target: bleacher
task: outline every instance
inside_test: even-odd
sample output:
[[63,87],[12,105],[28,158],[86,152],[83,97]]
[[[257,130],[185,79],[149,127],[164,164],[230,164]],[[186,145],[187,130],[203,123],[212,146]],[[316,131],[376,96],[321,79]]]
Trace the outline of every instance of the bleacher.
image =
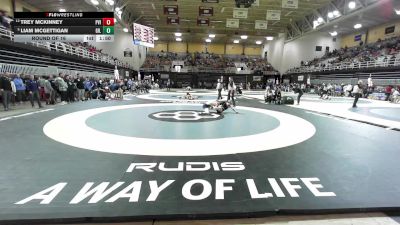
[[101,51],[87,48],[82,45],[71,44],[58,42],[54,43],[46,42],[35,42],[17,43],[13,42],[14,36],[13,32],[3,27],[0,27],[0,65],[1,71],[5,71],[5,68],[18,68],[19,71],[29,70],[44,73],[54,73],[63,71],[69,74],[88,74],[88,76],[100,77],[113,76],[115,65],[126,70],[132,69],[132,67],[125,63],[109,55],[101,53]]
[[249,74],[270,75],[277,75],[279,74],[266,59],[261,58],[261,56],[229,55],[221,55],[210,53],[186,53],[154,52],[148,54],[144,63],[140,70],[144,72],[176,72],[174,69],[173,62],[178,60],[183,61],[184,72],[195,73],[217,73],[230,74],[234,73],[239,74]]
[[336,73],[339,71],[346,71],[351,72],[355,71],[359,72],[363,72],[398,69],[400,66],[400,37],[396,37],[383,40],[378,40],[378,42],[349,48],[345,47],[338,50],[334,50],[331,52],[327,52],[323,57],[314,59],[308,62],[303,62],[300,67],[293,68],[287,71],[287,74],[316,73]]

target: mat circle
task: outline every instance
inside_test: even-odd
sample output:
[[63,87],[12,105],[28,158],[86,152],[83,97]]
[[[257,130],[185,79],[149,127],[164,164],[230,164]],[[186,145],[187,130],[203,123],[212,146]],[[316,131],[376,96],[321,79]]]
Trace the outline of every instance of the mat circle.
[[[91,109],[72,113],[61,116],[54,119],[45,124],[42,131],[50,138],[61,143],[83,149],[104,152],[123,154],[160,156],[195,156],[218,155],[232,154],[253,152],[277,149],[297,144],[302,142],[312,137],[316,131],[314,126],[309,122],[296,116],[280,112],[256,108],[244,107],[237,107],[237,111],[246,110],[264,114],[275,118],[280,121],[277,128],[260,133],[236,137],[232,137],[209,139],[159,139],[134,137],[108,133],[94,129],[86,124],[86,120],[91,117],[99,114],[116,110],[136,108],[145,108],[151,111],[152,107],[169,106],[174,105],[179,108],[180,104],[170,104],[144,104],[113,106],[108,107]],[[194,108],[199,105],[193,104]]]

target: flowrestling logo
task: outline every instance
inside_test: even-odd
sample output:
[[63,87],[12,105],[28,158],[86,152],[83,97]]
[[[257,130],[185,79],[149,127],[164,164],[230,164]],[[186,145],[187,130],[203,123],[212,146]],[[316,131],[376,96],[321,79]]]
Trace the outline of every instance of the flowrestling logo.
[[215,113],[213,113],[207,114],[201,111],[183,110],[170,110],[168,111],[156,112],[149,115],[150,118],[157,120],[171,122],[206,122],[218,120],[222,119],[225,116]]

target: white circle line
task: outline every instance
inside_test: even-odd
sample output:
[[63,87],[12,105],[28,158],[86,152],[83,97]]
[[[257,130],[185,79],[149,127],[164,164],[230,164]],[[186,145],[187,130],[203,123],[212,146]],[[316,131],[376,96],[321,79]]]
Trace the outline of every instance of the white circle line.
[[[244,107],[236,107],[237,110],[247,110],[260,113],[274,117],[279,120],[280,124],[276,129],[257,134],[237,137],[220,138],[212,139],[159,139],[132,137],[116,135],[96,130],[86,125],[86,120],[92,116],[105,112],[116,110],[135,108],[169,106],[173,105],[182,106],[179,104],[143,104],[115,106],[91,109],[72,113],[61,116],[54,119],[45,124],[43,131],[48,137],[54,140],[74,147],[96,151],[123,154],[162,156],[196,156],[219,155],[253,152],[269,150],[286,147],[300,143],[312,137],[316,131],[314,126],[309,122],[299,117],[284,113],[263,109]],[[194,106],[199,107],[195,104],[187,104]]]

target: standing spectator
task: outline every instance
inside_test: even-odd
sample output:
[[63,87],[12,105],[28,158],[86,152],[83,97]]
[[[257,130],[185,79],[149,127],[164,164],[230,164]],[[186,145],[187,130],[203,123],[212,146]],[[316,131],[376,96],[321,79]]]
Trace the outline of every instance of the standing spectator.
[[45,83],[45,80],[41,75],[38,79],[39,91],[40,99],[42,100],[46,100],[45,92],[44,87]]
[[351,107],[355,108],[357,107],[357,103],[359,98],[361,97],[362,93],[362,82],[360,79],[356,85],[354,85],[352,93],[353,93],[355,100],[354,98],[353,106]]
[[52,96],[50,97],[51,99],[50,104],[56,104],[57,102],[58,95],[59,96],[61,96],[61,94],[57,86],[57,84],[53,76],[54,75],[51,75],[48,80],[51,85],[52,89],[53,89]]
[[78,92],[78,101],[84,101],[85,93],[85,87],[84,83],[85,81],[83,77],[79,77],[79,73],[78,75],[78,78],[76,80],[76,84]]
[[44,87],[44,91],[46,96],[45,97],[46,101],[46,105],[53,104],[55,104],[55,91],[52,86],[50,81],[49,78],[45,78]]
[[86,100],[91,99],[92,99],[92,90],[94,86],[94,83],[90,80],[87,78],[86,79],[84,82],[85,94],[85,98]]
[[220,79],[218,79],[217,87],[216,88],[218,92],[218,95],[217,100],[222,99],[222,94],[221,94],[223,86]]
[[22,102],[25,98],[25,94],[26,88],[24,83],[20,76],[21,75],[16,75],[16,76],[13,81],[14,81],[15,86],[16,88],[16,90],[17,102],[18,100],[21,105],[22,103]]
[[56,85],[60,93],[61,97],[61,102],[65,103],[67,100],[67,92],[68,86],[67,84],[62,77],[62,76],[61,72],[58,77],[55,80]]
[[67,101],[70,102],[70,103],[75,101],[75,93],[76,87],[72,79],[72,77],[68,76],[67,76],[65,81],[67,84]]
[[302,89],[300,85],[296,85],[294,89],[294,93],[297,93],[298,94],[297,99],[297,105],[299,105],[300,101],[301,98],[303,94],[304,94]]
[[39,84],[36,78],[32,75],[28,81],[26,85],[26,88],[29,93],[29,97],[32,107],[34,107],[34,100],[38,100],[37,101],[39,108],[42,108],[41,101],[40,103],[39,88]]
[[369,95],[373,93],[374,89],[374,84],[372,80],[372,76],[370,73],[370,76],[369,76],[367,84],[368,86],[367,97],[366,95],[367,99]]
[[229,101],[232,97],[232,104],[234,108],[236,106],[234,96],[234,94],[236,90],[236,86],[234,82],[232,77],[229,77],[228,90],[228,96],[227,100]]
[[386,96],[385,101],[389,101],[389,98],[392,92],[392,86],[390,85],[388,85],[385,90],[385,94]]
[[15,106],[16,100],[16,87],[14,82],[11,78],[10,81],[12,89],[11,97],[11,101],[13,105],[14,106]]
[[167,91],[170,91],[171,86],[171,82],[169,78],[167,81]]
[[2,100],[5,112],[9,110],[9,105],[11,97],[12,88],[10,80],[8,76],[5,75],[7,74],[4,74],[0,75],[0,92],[2,96]]

